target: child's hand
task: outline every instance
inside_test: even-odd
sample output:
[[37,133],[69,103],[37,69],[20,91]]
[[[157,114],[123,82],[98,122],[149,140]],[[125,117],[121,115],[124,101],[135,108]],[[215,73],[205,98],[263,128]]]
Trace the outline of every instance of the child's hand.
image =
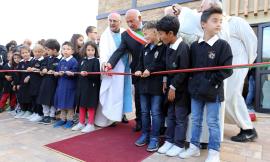
[[30,67],[29,66],[26,70],[29,72],[33,72],[33,69]]
[[50,70],[46,72],[48,73],[46,74],[54,74],[56,72],[52,70]]
[[44,74],[45,74],[49,71],[47,69],[43,69],[42,72]]
[[12,89],[14,91],[16,91],[16,86],[13,86]]
[[24,79],[24,83],[28,83],[30,79],[30,76],[28,76]]
[[168,94],[168,99],[171,103],[172,102],[175,100],[175,90],[174,90],[171,88],[170,87]]
[[62,71],[58,72],[59,77],[60,76],[62,76],[66,73],[63,71]]
[[20,88],[20,85],[17,85],[17,90],[21,89]]
[[146,77],[150,76],[150,71],[146,69],[146,70],[143,72],[142,77]]
[[87,76],[87,71],[81,71],[80,75],[81,73],[81,76]]
[[54,74],[53,72],[54,76],[59,76],[59,72],[54,72]]
[[135,76],[141,76],[142,74],[142,72],[140,71],[136,71],[135,74]]
[[74,72],[68,71],[64,72],[69,76],[74,76]]
[[166,92],[167,86],[167,82],[163,82],[163,88],[162,88],[164,95]]
[[12,76],[5,75],[6,80],[8,81],[12,81]]

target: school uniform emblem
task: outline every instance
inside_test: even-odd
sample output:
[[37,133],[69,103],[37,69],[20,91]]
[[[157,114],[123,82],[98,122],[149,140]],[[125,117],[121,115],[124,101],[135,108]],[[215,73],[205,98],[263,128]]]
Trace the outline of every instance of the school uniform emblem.
[[159,52],[157,50],[154,54],[154,57],[156,60],[159,54]]
[[214,51],[210,51],[208,52],[208,56],[210,59],[214,59],[215,58],[215,54]]

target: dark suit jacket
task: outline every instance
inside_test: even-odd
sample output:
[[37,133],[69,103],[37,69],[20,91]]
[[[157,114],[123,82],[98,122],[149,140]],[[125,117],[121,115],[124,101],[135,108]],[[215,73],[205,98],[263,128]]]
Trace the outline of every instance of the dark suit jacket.
[[135,40],[134,40],[126,31],[121,34],[121,43],[117,50],[113,53],[108,62],[109,63],[114,67],[122,56],[125,54],[130,53],[132,57],[132,62],[130,63],[130,67],[132,72],[135,72],[136,68],[138,65],[139,61],[139,57],[142,50],[144,46]]

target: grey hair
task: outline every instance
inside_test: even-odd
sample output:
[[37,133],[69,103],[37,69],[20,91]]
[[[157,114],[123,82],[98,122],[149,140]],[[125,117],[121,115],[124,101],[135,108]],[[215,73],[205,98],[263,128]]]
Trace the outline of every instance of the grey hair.
[[136,13],[137,18],[138,17],[142,15],[141,14],[139,10],[135,9],[130,9],[126,12],[125,16],[129,15],[128,14],[132,12]]

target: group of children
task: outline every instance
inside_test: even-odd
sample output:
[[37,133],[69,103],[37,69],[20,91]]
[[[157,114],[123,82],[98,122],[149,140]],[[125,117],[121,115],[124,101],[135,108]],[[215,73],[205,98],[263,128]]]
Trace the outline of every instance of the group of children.
[[[92,42],[85,43],[77,55],[77,60],[73,55],[76,47],[70,42],[64,42],[61,51],[59,55],[60,45],[56,39],[48,39],[43,46],[39,44],[35,45],[32,51],[29,46],[21,46],[14,50],[10,50],[8,53],[8,63],[5,64],[3,70],[17,70],[19,71],[1,73],[1,77],[4,77],[4,84],[3,93],[0,102],[0,110],[3,111],[7,101],[9,98],[9,106],[16,118],[24,118],[30,121],[45,124],[49,124],[54,123],[55,128],[62,126],[65,128],[72,128],[72,130],[77,130],[81,129],[82,132],[89,132],[94,130],[94,122],[95,108],[97,107],[100,83],[100,75],[88,75],[87,72],[100,72],[99,66],[97,45]],[[79,123],[74,126],[74,111],[77,106],[79,109]],[[60,119],[56,121],[56,111],[60,111]],[[86,113],[88,110],[88,122],[85,124]]]
[[[138,147],[148,144],[147,151],[157,151],[168,156],[178,156],[181,158],[187,158],[200,155],[200,138],[201,134],[204,108],[206,105],[207,113],[207,122],[210,134],[208,147],[209,151],[206,162],[220,162],[219,154],[221,138],[219,114],[221,102],[224,101],[223,80],[227,78],[232,74],[232,70],[200,71],[189,73],[171,73],[163,75],[151,75],[152,72],[167,70],[172,70],[231,65],[232,63],[232,54],[230,46],[226,41],[219,39],[217,35],[221,28],[222,20],[222,10],[218,8],[212,8],[203,12],[201,18],[201,22],[204,32],[204,36],[197,41],[193,42],[190,47],[184,42],[181,37],[177,38],[177,35],[180,25],[177,17],[170,16],[166,16],[157,22],[147,22],[143,27],[144,38],[147,42],[140,56],[139,64],[135,75],[141,77],[140,82],[140,96],[142,120],[142,133],[135,143]],[[161,125],[163,107],[167,107],[166,116],[166,124],[165,141],[163,145],[159,148],[159,132]],[[188,117],[191,111],[192,124],[191,128],[192,136],[190,142],[189,148],[185,150],[185,145],[188,122]],[[164,93],[165,99],[162,98]]]
[[[218,162],[221,141],[219,113],[220,109],[220,103],[224,100],[223,81],[232,74],[232,70],[202,71],[190,73],[175,73],[154,75],[150,73],[159,71],[206,67],[232,65],[232,54],[229,44],[225,41],[218,38],[217,33],[221,30],[222,10],[217,8],[212,8],[202,13],[201,22],[204,32],[204,37],[193,43],[190,47],[177,35],[180,25],[177,17],[166,16],[157,22],[149,21],[143,27],[143,33],[147,43],[142,51],[135,75],[139,77],[140,97],[142,121],[142,133],[135,143],[138,147],[148,144],[147,151],[154,151],[171,156],[178,156],[182,159],[200,155],[199,140],[201,135],[204,105],[207,107],[207,122],[210,134],[208,147],[209,153],[206,162]],[[1,111],[4,107],[6,101],[9,97],[11,110],[15,108],[16,97],[22,111],[16,113],[15,118],[24,118],[46,124],[51,123],[55,118],[56,111],[60,109],[60,119],[54,123],[54,127],[63,127],[84,132],[94,131],[94,116],[99,100],[100,74],[89,75],[89,72],[100,72],[100,67],[98,56],[98,50],[95,43],[89,42],[80,45],[80,51],[70,42],[63,43],[61,53],[59,44],[55,39],[50,39],[45,42],[45,49],[40,45],[35,45],[32,59],[30,47],[24,46],[20,47],[20,52],[8,52],[8,62],[3,69],[25,70],[28,72],[5,73],[1,74],[5,77],[5,85],[0,104]],[[166,122],[165,142],[160,148],[159,143],[160,130],[164,111],[167,115]],[[185,149],[186,135],[190,111],[192,118],[192,135],[189,149]],[[77,107],[79,108],[79,122],[74,126],[73,117]],[[75,42],[79,43],[82,36],[78,35]],[[89,118],[85,123],[86,113]],[[166,112],[161,108],[167,107]]]

